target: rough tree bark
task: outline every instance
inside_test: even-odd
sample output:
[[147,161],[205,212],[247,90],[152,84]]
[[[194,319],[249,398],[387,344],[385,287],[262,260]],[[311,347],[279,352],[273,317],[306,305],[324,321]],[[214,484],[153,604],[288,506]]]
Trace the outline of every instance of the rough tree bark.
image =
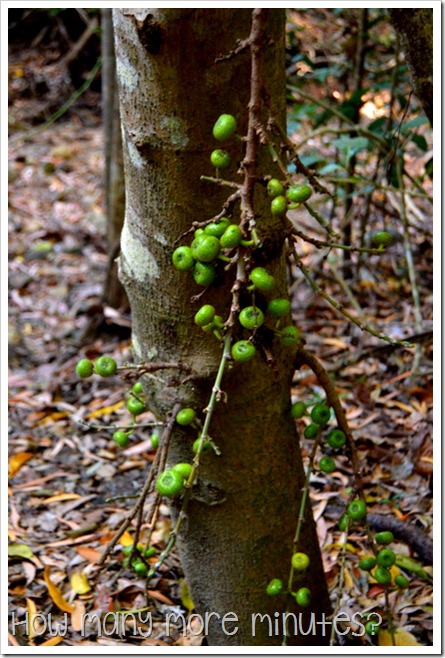
[[433,124],[433,10],[429,8],[411,8],[407,9],[389,9],[390,18],[398,36],[401,47],[405,55],[412,79],[414,90],[432,126]]
[[114,308],[128,308],[128,301],[125,291],[118,278],[116,260],[119,250],[120,237],[125,213],[125,189],[118,90],[117,85],[112,16],[112,9],[101,9],[102,38],[102,89],[104,126],[105,178],[104,182],[109,262],[104,285],[103,298],[104,302]]
[[[161,417],[166,417],[176,402],[202,411],[207,405],[221,356],[221,346],[193,324],[194,313],[204,303],[212,303],[221,315],[229,314],[233,273],[207,291],[195,284],[191,275],[173,270],[170,258],[180,236],[190,228],[191,222],[207,220],[219,213],[228,195],[227,189],[200,181],[201,174],[214,175],[208,156],[218,145],[212,137],[213,123],[225,111],[238,117],[240,133],[245,135],[250,82],[250,50],[216,63],[250,33],[252,11],[241,9],[114,9],[117,66],[123,127],[126,192],[126,214],[121,243],[120,276],[126,288],[132,309],[134,354],[137,361],[178,361],[178,372],[164,371],[144,381],[150,407]],[[302,463],[294,423],[290,415],[290,387],[293,371],[291,352],[274,344],[275,368],[270,368],[260,356],[253,362],[234,365],[224,378],[222,386],[227,400],[218,404],[209,432],[223,455],[204,458],[179,539],[180,556],[198,614],[236,612],[238,631],[230,636],[214,619],[210,625],[208,643],[212,645],[274,645],[282,643],[281,633],[269,628],[267,621],[257,623],[255,637],[251,627],[251,614],[282,613],[285,606],[284,597],[267,597],[264,590],[269,580],[275,576],[287,581],[303,480]],[[275,117],[285,124],[284,10],[269,10],[263,60],[266,91]],[[264,186],[255,193],[258,228],[264,241],[261,260],[277,278],[277,296],[287,296],[285,263],[279,220],[272,218]],[[310,554],[311,566],[299,584],[310,586],[314,595],[310,610],[319,618],[330,609],[312,511],[306,509],[301,549]],[[177,429],[170,446],[169,464],[192,460],[193,431]],[[329,639],[309,634],[292,638],[290,644],[322,645]],[[277,173],[266,149],[262,149],[259,166],[262,173]],[[233,139],[229,147],[234,163],[242,160],[242,143]],[[193,366],[193,377],[185,377],[179,368],[180,362]],[[234,164],[226,178],[237,178]],[[202,292],[199,302],[192,298]]]

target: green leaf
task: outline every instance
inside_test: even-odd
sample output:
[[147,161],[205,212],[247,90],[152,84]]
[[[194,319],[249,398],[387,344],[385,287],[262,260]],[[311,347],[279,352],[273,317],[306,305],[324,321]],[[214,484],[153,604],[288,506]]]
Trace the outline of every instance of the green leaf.
[[428,151],[428,145],[426,140],[424,136],[422,135],[417,135],[417,134],[411,136],[411,140],[418,148],[424,152]]
[[402,132],[406,132],[410,129],[423,125],[429,122],[427,118],[422,116],[417,116],[403,125],[402,128]]
[[332,172],[343,168],[342,166],[336,163],[329,163],[320,169],[319,172],[320,175],[326,175]]
[[8,557],[20,557],[24,559],[33,559],[34,555],[31,549],[27,545],[23,544],[10,544],[8,547]]

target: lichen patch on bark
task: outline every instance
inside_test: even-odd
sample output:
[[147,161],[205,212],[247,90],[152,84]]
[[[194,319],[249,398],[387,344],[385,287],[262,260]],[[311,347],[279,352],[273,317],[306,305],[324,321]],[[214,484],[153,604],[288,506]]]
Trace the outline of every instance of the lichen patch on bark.
[[159,279],[160,275],[160,269],[153,255],[145,245],[136,237],[130,231],[126,222],[122,230],[121,243],[121,257],[123,260],[123,267],[130,276],[140,282],[144,282],[148,279]]

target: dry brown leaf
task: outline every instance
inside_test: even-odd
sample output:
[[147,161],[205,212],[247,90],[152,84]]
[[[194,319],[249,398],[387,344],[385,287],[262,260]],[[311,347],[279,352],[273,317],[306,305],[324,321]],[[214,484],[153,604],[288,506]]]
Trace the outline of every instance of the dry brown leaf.
[[75,607],[66,601],[62,594],[61,590],[51,581],[50,576],[50,567],[46,566],[44,570],[44,579],[48,589],[51,598],[58,608],[63,611],[71,614],[75,611]]
[[85,606],[82,601],[76,600],[74,604],[74,609],[71,615],[71,625],[74,631],[80,632],[83,628],[85,616]]
[[75,549],[82,557],[92,563],[96,563],[100,558],[102,556],[102,552],[99,551],[90,547],[79,546]]
[[168,605],[173,605],[173,601],[166,596],[164,595],[160,592],[156,590],[147,590],[147,594],[153,598],[154,599],[162,603],[164,603]]

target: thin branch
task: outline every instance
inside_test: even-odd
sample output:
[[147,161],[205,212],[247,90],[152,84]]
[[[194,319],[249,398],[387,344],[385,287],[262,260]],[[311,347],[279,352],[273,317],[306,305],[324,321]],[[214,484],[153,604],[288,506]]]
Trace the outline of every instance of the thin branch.
[[293,248],[292,253],[295,259],[297,266],[303,274],[306,279],[310,284],[314,291],[321,295],[328,303],[363,331],[365,331],[376,337],[393,345],[398,345],[407,348],[411,348],[415,346],[407,341],[396,340],[385,334],[375,329],[371,326],[358,320],[338,302],[324,291],[311,276],[308,270],[304,265],[295,250]]
[[161,445],[151,466],[145,482],[137,501],[126,517],[113,538],[107,546],[97,564],[100,571],[103,567],[107,558],[123,534],[130,525],[133,519],[137,516],[153,486],[156,475],[164,467],[168,450],[168,446],[175,422],[176,415],[182,406],[178,403],[174,407],[170,418],[164,430],[161,440]]

